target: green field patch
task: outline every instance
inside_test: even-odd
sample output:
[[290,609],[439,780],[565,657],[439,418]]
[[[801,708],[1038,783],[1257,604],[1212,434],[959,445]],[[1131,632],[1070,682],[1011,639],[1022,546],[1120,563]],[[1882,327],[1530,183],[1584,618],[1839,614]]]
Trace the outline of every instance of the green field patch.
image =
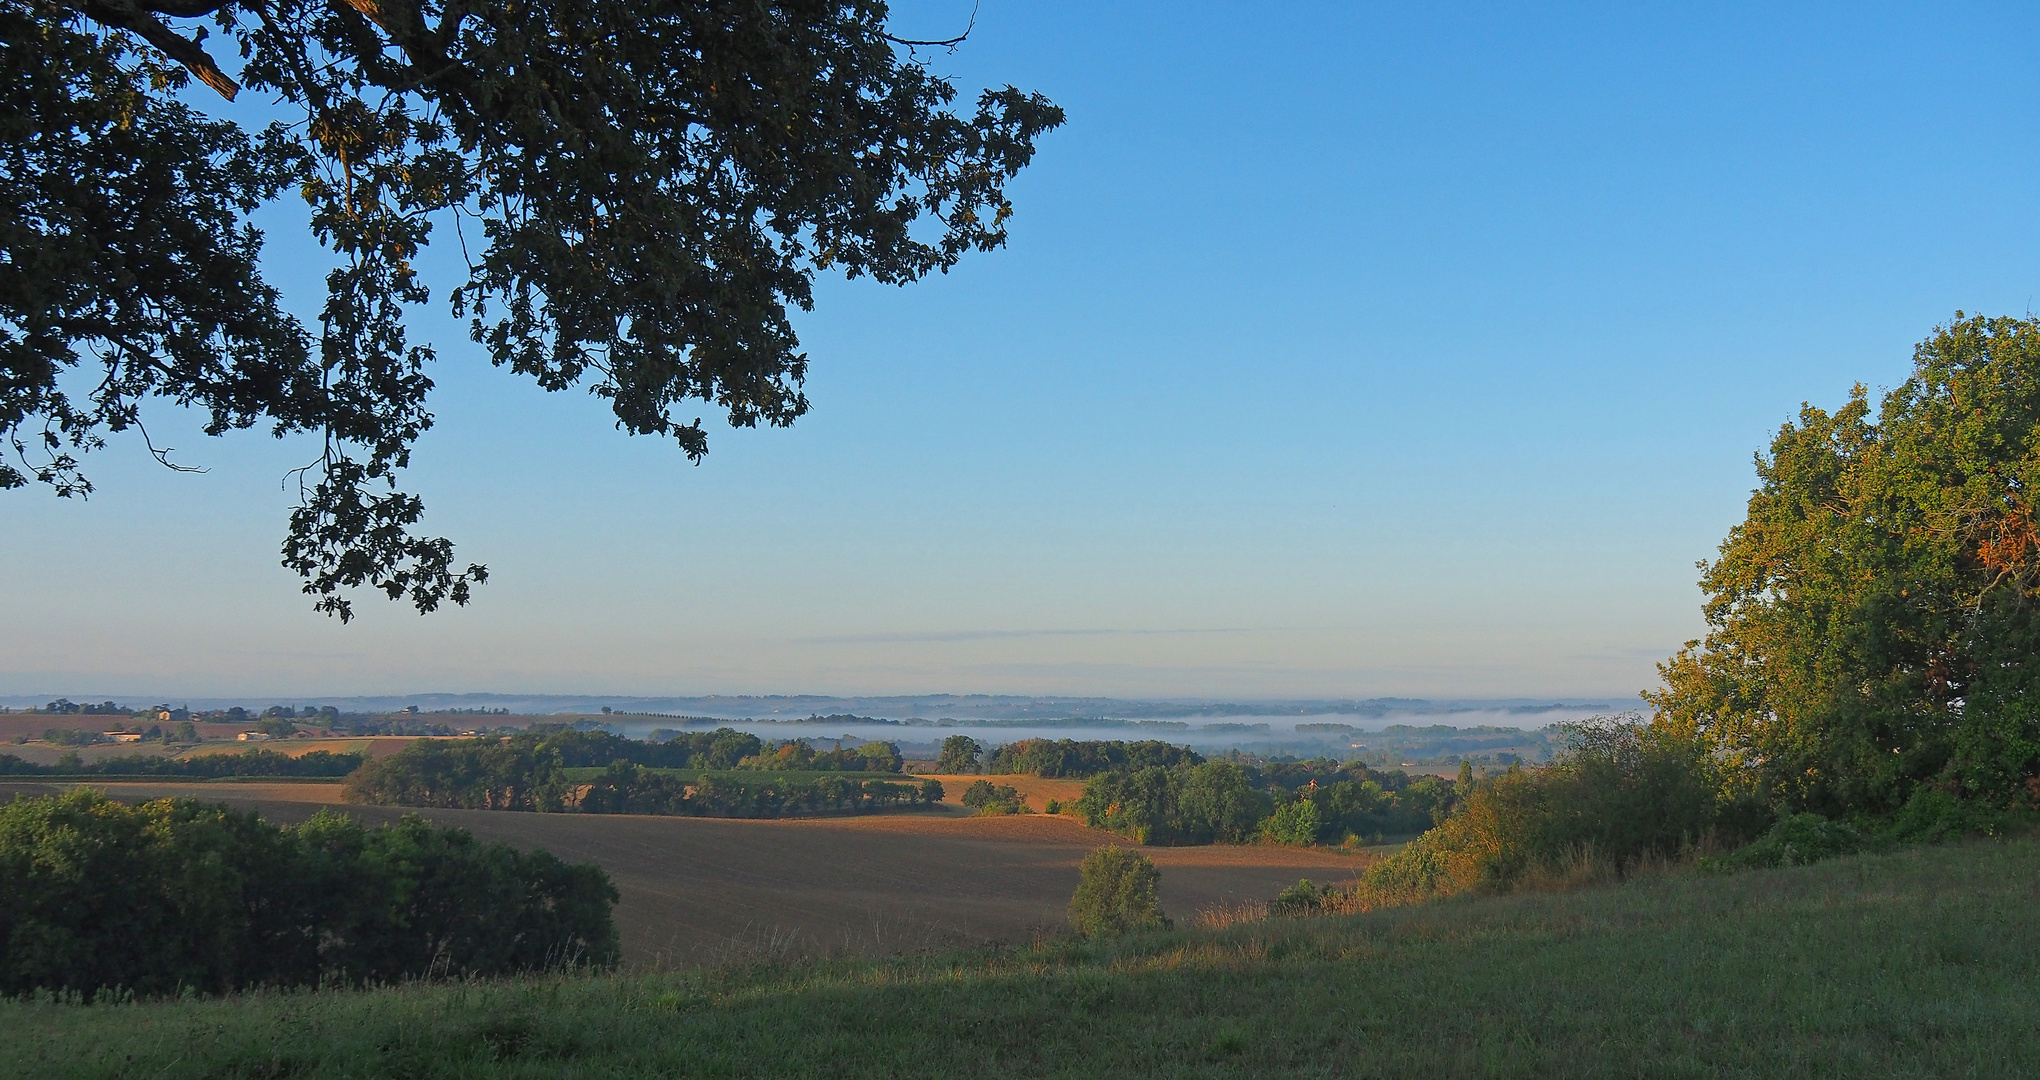
[[100,1005],[0,1002],[0,1055],[20,1077],[477,1077],[698,1076],[737,1077],[1154,1076],[1543,1077],[1818,1078],[2040,1075],[2040,920],[2031,919],[2031,882],[2040,878],[2040,844],[2031,839],[1899,851],[1729,876],[1639,876],[1626,884],[1570,892],[1470,897],[1358,915],[1287,919],[1018,948],[816,963],[745,963],[665,974],[549,977]]

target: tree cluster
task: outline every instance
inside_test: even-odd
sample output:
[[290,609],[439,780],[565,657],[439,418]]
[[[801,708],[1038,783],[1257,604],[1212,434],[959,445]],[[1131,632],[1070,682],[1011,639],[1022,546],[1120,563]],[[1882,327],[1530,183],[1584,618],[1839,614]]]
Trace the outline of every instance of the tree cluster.
[[978,741],[966,735],[953,735],[945,738],[940,747],[936,767],[937,772],[950,775],[975,773],[979,771],[984,748]]
[[839,747],[829,750],[817,750],[809,739],[794,739],[763,748],[756,754],[741,760],[737,767],[755,770],[898,773],[904,769],[904,759],[897,744],[886,741],[870,741],[849,748]]
[[1168,769],[1201,763],[1204,759],[1188,748],[1159,741],[1094,741],[1027,739],[998,747],[984,766],[989,774],[1030,774],[1048,778],[1084,778],[1115,770],[1138,770],[1153,767]]
[[248,777],[341,778],[357,770],[366,759],[366,755],[318,750],[295,756],[263,749],[244,752],[231,752],[176,758],[158,754],[123,755],[87,763],[70,754],[51,766],[31,763],[12,755],[0,755],[0,775],[91,776],[151,776],[201,778]]
[[66,698],[60,698],[47,704],[38,711],[48,714],[59,715],[90,715],[129,716],[133,711],[128,707],[111,702],[75,704]]
[[[942,800],[940,783],[909,784],[831,775],[784,777],[770,774],[804,755],[809,770],[831,765],[851,771],[899,772],[899,748],[887,742],[867,743],[853,749],[818,752],[802,740],[780,745],[769,752],[756,736],[731,729],[681,734],[662,742],[642,742],[607,733],[554,727],[528,731],[507,737],[421,741],[386,759],[370,763],[349,778],[345,796],[351,801],[386,805],[553,812],[633,813],[760,817],[794,814],[855,813],[926,805]],[[576,779],[569,769],[603,768],[594,779]]]
[[1009,785],[995,785],[986,780],[978,780],[969,785],[961,799],[962,804],[982,815],[999,815],[1031,812],[1017,789]]
[[729,772],[685,777],[619,761],[571,795],[569,808],[583,813],[623,813],[748,818],[874,813],[890,810],[921,808],[939,804],[945,795],[942,784],[934,779],[908,783],[829,775],[795,777]]
[[1142,844],[1242,843],[1257,839],[1303,845],[1418,833],[1449,815],[1457,801],[1457,785],[1433,776],[1412,780],[1401,772],[1378,773],[1359,763],[1313,762],[1253,766],[1226,759],[1200,763],[1115,770],[1092,777],[1071,809],[1092,826],[1116,831]]
[[224,993],[250,988],[386,983],[425,977],[480,977],[615,963],[618,944],[610,913],[618,895],[601,869],[478,841],[463,830],[435,828],[414,816],[371,830],[347,818],[322,813],[301,826],[278,828],[253,815],[179,798],[129,806],[81,791],[0,806],[0,994],[21,995],[42,991],[159,995],[183,992]]

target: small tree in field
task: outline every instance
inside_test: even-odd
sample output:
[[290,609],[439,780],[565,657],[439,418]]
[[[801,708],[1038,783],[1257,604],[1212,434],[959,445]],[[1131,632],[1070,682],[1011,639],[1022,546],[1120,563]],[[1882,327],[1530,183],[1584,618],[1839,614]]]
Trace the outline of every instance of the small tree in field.
[[1103,936],[1164,927],[1170,923],[1160,910],[1158,891],[1158,869],[1141,853],[1111,845],[1092,851],[1080,865],[1080,883],[1067,909],[1072,925],[1085,936]]

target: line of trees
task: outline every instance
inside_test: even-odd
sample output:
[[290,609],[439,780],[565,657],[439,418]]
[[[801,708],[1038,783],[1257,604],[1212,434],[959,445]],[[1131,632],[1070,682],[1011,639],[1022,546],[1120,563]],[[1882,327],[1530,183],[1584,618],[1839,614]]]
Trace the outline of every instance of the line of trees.
[[618,893],[600,868],[478,841],[464,830],[436,828],[414,816],[375,829],[324,811],[299,827],[274,827],[247,813],[180,798],[127,806],[91,791],[0,804],[0,990],[10,997],[55,990],[93,997],[109,991],[149,996],[184,992],[225,993],[250,988],[388,983],[412,978],[489,976],[616,963],[618,944],[611,914]]
[[162,755],[125,755],[87,763],[70,753],[51,765],[32,763],[13,755],[0,755],[0,775],[43,776],[151,776],[196,778],[254,777],[339,778],[355,772],[366,759],[366,755],[319,750],[293,756],[263,748],[245,752],[230,752],[175,758]]
[[570,808],[584,813],[623,813],[755,818],[867,813],[932,806],[941,802],[945,793],[941,782],[932,779],[909,783],[826,775],[796,778],[771,775],[746,776],[743,772],[705,774],[691,781],[626,762],[616,762],[574,793]]
[[1240,843],[1259,840],[1301,845],[1379,840],[1387,836],[1420,833],[1447,817],[1456,805],[1462,785],[1436,776],[1413,779],[1401,772],[1378,772],[1363,764],[1320,761],[1253,765],[1229,759],[1113,771],[1092,776],[1071,809],[1091,826],[1116,831],[1142,844]]
[[[803,740],[768,748],[756,736],[731,729],[682,734],[663,742],[641,742],[602,732],[544,729],[503,738],[419,742],[384,760],[370,763],[349,778],[345,794],[350,801],[387,805],[550,812],[633,813],[744,817],[870,812],[930,805],[943,799],[940,782],[909,783],[831,775],[785,777],[770,772],[796,766],[898,773],[901,763],[897,745],[871,742],[850,750],[817,751]],[[600,766],[605,771],[589,781],[574,778],[567,770]],[[705,770],[707,774],[690,777],[662,770]]]
[[[983,768],[989,774],[1030,774],[1048,778],[1083,778],[1117,770],[1139,770],[1154,767],[1169,769],[1200,764],[1205,760],[1189,748],[1155,740],[1137,741],[1096,741],[1025,739],[996,748]],[[960,737],[975,747],[976,742],[960,736],[945,741],[945,750]],[[965,757],[975,758],[974,753],[963,753]]]
[[133,711],[128,707],[111,702],[75,704],[66,698],[60,698],[45,705],[40,711],[47,714],[60,715],[111,715],[128,716]]

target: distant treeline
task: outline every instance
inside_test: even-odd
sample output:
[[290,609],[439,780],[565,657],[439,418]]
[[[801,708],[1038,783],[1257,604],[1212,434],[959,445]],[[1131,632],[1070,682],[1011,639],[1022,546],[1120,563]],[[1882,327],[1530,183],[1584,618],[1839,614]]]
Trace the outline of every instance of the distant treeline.
[[1289,844],[1377,841],[1386,836],[1422,832],[1448,817],[1457,803],[1459,784],[1436,777],[1411,778],[1402,772],[1377,772],[1360,763],[1321,761],[1255,765],[1219,760],[1192,764],[1115,769],[1092,777],[1072,809],[1091,826],[1117,831],[1143,844],[1239,843],[1260,839]]
[[996,748],[984,768],[990,774],[1031,774],[1049,778],[1084,778],[1116,770],[1139,770],[1153,767],[1168,768],[1199,765],[1205,760],[1189,748],[1153,740],[1133,742],[1026,739]]
[[626,762],[617,762],[576,793],[571,809],[587,813],[621,813],[753,818],[867,813],[940,804],[945,794],[941,783],[932,779],[914,783],[861,779],[849,776],[785,777],[761,773],[753,777],[740,771],[700,775],[691,781]]
[[[1447,817],[1456,803],[1459,784],[1432,776],[1413,779],[1401,771],[1377,771],[1364,764],[1329,760],[1260,763],[1232,760],[1208,761],[1187,747],[1156,741],[1125,742],[1029,739],[998,747],[982,765],[991,774],[1030,773],[1045,777],[1088,777],[1082,797],[1065,808],[1093,826],[1113,830],[1146,844],[1193,844],[1266,840],[1294,844],[1337,843],[1420,833]],[[960,735],[944,740],[938,767],[953,772],[978,772],[983,747],[972,738]],[[993,807],[1001,790],[981,781],[971,789],[973,800]]]
[[[500,738],[419,742],[352,775],[346,793],[350,801],[388,805],[552,812],[636,813],[739,817],[773,817],[791,814],[864,813],[940,802],[940,783],[911,784],[837,776],[791,778],[765,774],[776,771],[897,773],[902,765],[897,745],[881,742],[819,752],[803,739],[768,747],[754,735],[732,729],[680,734],[662,742],[642,742],[603,732],[551,728]],[[576,781],[566,770],[595,766],[606,770],[592,781]],[[658,770],[714,771],[691,780]]]
[[352,773],[362,765],[366,755],[318,750],[294,757],[265,748],[246,752],[227,752],[177,758],[161,755],[126,755],[87,763],[70,753],[51,766],[33,763],[12,755],[0,755],[0,775],[47,776],[151,776],[204,778],[251,777],[338,778]]
[[127,806],[90,791],[0,804],[0,978],[0,996],[73,991],[89,998],[110,991],[149,996],[185,992],[226,993],[249,988],[389,983],[424,977],[471,977],[614,964],[619,950],[610,912],[618,894],[601,869],[479,841],[463,830],[435,828],[415,816],[374,829],[326,812],[299,826],[276,828],[247,813],[181,798]]

